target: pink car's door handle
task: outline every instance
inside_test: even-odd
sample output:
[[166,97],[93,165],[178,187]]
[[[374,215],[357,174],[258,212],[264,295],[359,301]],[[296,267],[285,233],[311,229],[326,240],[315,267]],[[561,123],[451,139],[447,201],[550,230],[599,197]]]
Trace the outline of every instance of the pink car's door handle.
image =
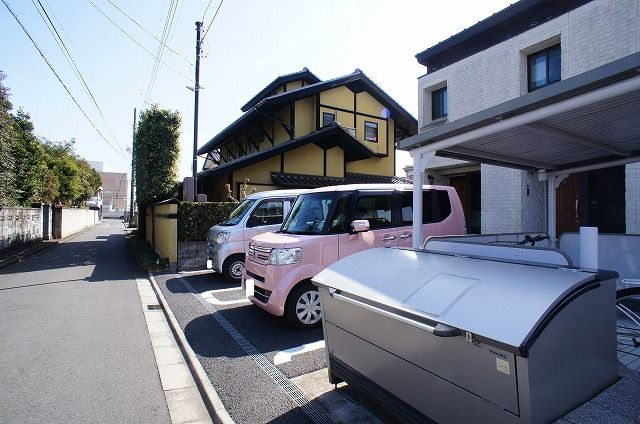
[[395,240],[396,238],[395,236],[391,235],[387,235],[383,237],[382,236],[382,241],[388,241]]
[[399,236],[399,239],[403,240],[405,239],[412,238],[412,234],[410,233],[406,234],[403,234]]

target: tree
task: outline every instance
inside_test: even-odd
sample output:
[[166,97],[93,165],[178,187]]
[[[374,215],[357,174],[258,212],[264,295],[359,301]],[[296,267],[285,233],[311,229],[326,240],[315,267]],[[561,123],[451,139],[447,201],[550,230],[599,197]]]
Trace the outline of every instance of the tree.
[[14,118],[17,134],[12,147],[12,151],[14,162],[14,174],[16,179],[15,190],[15,197],[18,204],[28,206],[36,202],[41,202],[42,198],[45,180],[48,172],[44,148],[37,138],[33,133],[34,128],[29,115],[20,108]]
[[6,76],[3,72],[0,71],[0,205],[14,205],[16,201],[14,166],[13,162],[12,149],[16,136],[16,132],[13,119],[10,113],[12,105],[9,99],[9,90],[2,83]]
[[135,141],[135,175],[138,208],[153,202],[163,200],[173,195],[177,181],[177,168],[179,153],[179,137],[181,118],[179,112],[160,109],[155,105],[141,113]]

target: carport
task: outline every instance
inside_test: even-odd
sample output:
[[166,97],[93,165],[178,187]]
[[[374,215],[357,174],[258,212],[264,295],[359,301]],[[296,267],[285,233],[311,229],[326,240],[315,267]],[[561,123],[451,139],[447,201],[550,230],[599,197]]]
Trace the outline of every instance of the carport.
[[420,227],[422,206],[421,187],[424,183],[424,171],[428,162],[434,155],[538,172],[539,180],[548,182],[548,232],[552,241],[556,239],[556,188],[570,174],[632,163],[640,161],[640,53],[635,53],[623,58],[457,120],[428,129],[400,142],[398,148],[409,151],[413,159],[414,179],[413,194],[413,248],[420,248],[422,244]]

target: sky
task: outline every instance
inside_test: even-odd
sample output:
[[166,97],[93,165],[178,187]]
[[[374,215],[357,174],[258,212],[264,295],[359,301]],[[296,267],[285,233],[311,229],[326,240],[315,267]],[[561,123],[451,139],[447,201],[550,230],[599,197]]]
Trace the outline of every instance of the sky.
[[[119,0],[0,0],[0,71],[8,75],[2,84],[9,88],[14,109],[21,107],[30,114],[38,136],[57,141],[75,139],[75,151],[86,160],[106,162],[116,172],[130,171],[130,149],[132,139],[134,107],[138,114],[152,104],[179,112],[182,118],[179,179],[192,174],[194,93],[186,87],[194,87],[196,30],[195,22],[204,19],[205,36],[200,64],[200,90],[198,147],[203,145],[241,115],[240,107],[278,76],[307,68],[323,80],[345,75],[359,68],[417,119],[417,78],[428,70],[416,61],[415,55],[508,6],[511,2],[503,0],[464,1],[402,0],[222,0]],[[84,116],[2,1],[6,2],[15,13],[89,119]],[[46,18],[40,4],[52,20],[79,72],[79,78],[45,23]],[[152,76],[162,34],[170,12],[173,17],[165,48],[161,52],[162,62]],[[402,166],[412,163],[407,152],[398,155],[396,175],[403,175]],[[122,31],[104,16],[108,16]]]

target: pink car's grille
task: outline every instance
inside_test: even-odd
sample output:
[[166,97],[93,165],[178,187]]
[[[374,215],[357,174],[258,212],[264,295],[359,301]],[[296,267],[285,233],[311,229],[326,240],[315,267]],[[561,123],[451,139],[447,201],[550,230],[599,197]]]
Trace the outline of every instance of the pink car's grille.
[[257,246],[253,244],[249,244],[249,249],[247,255],[249,258],[251,260],[258,263],[265,264],[269,262],[270,254],[273,248]]

